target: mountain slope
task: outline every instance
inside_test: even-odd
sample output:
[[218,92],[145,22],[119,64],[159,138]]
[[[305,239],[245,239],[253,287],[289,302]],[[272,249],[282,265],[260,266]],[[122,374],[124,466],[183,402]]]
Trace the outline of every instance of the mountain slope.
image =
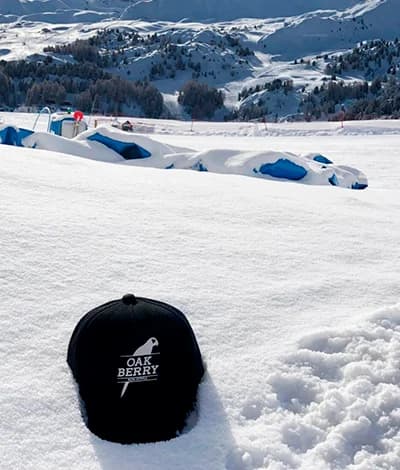
[[359,42],[372,39],[394,39],[400,32],[400,3],[396,0],[385,0],[378,2],[371,2],[368,9],[364,4],[363,8],[353,9],[345,13],[332,12],[331,14],[322,13],[307,15],[292,23],[285,28],[280,29],[260,40],[262,48],[272,54],[277,54],[286,59],[291,59],[307,55],[340,49],[349,49]]
[[[127,0],[22,0],[11,3],[0,0],[0,14],[7,24],[0,28],[2,36],[1,58],[5,61],[28,58],[31,62],[51,61],[55,64],[75,63],[79,68],[83,63],[76,63],[76,57],[48,48],[44,54],[44,46],[60,46],[78,39],[86,40],[98,47],[96,54],[105,58],[107,71],[130,81],[148,80],[164,95],[166,114],[185,119],[192,117],[177,101],[178,93],[189,80],[194,79],[223,91],[225,96],[225,108],[215,115],[215,119],[253,119],[265,116],[268,120],[303,115],[303,94],[331,79],[326,74],[327,61],[311,55],[329,56],[355,47],[359,42],[379,38],[394,39],[400,30],[400,6],[398,0],[321,0],[303,1],[225,0],[215,3],[211,0],[183,2],[176,0],[131,1]],[[270,93],[269,89],[276,79],[292,84],[289,93]],[[374,79],[373,74],[343,77],[338,72],[337,77],[351,81],[357,79]],[[77,103],[67,82],[63,85],[69,95],[65,99],[82,108],[81,102]],[[267,90],[267,93],[255,94],[243,102],[243,92],[245,90]],[[89,110],[94,97],[86,95],[84,100]],[[128,107],[123,112],[136,115],[135,109]],[[23,94],[13,102],[24,104]],[[328,115],[338,111],[330,105]],[[7,106],[14,105],[5,99],[1,104]],[[260,18],[239,18],[245,16],[257,16]],[[178,21],[185,18],[196,22]],[[51,79],[56,81],[58,76],[53,74]],[[210,18],[221,21],[213,23]]]
[[214,0],[192,0],[188,2],[183,2],[180,0],[143,0],[137,2],[126,10],[123,15],[123,19],[132,19],[141,18],[153,20],[159,20],[178,21],[183,18],[187,18],[191,20],[203,20],[226,21],[241,18],[273,18],[283,16],[290,16],[302,14],[311,11],[319,9],[331,9],[340,10],[351,7],[359,3],[359,0],[309,0],[305,2],[304,0],[292,0],[288,1],[276,0],[250,0],[246,1],[238,0],[220,0],[217,2]]
[[[119,0],[19,0],[11,2],[7,0],[0,0],[0,18],[2,22],[11,22],[22,16],[26,19],[34,21],[61,22],[80,22],[88,20],[92,21],[96,14],[101,14],[110,18],[119,18],[127,20],[138,19],[143,19],[170,21],[179,21],[186,18],[197,21],[211,20],[216,21],[226,21],[244,17],[261,18],[273,18],[287,16],[300,15],[315,10],[341,10],[352,7],[360,3],[360,0],[310,0],[306,2],[299,0],[284,1],[278,0],[250,0],[246,2],[239,0],[222,0],[218,2],[211,0],[192,0],[186,3],[179,0],[149,0],[141,1]],[[63,16],[64,20],[60,20]]]
[[0,23],[8,23],[23,19],[30,21],[58,22],[63,23],[91,21],[98,21],[102,18],[118,18],[122,12],[128,5],[127,0],[117,0],[113,1],[109,0],[15,0],[11,2],[7,0],[0,0]]

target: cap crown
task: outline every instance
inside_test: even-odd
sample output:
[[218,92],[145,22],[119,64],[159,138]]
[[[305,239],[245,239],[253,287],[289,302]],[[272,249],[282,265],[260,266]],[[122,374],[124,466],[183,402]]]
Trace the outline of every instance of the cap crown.
[[188,414],[195,403],[198,385],[204,372],[200,351],[192,329],[184,314],[170,305],[149,299],[124,296],[123,300],[112,301],[89,312],[78,322],[70,341],[67,359],[78,385],[86,414],[88,428],[101,438],[122,443],[149,442],[174,438],[183,429]]

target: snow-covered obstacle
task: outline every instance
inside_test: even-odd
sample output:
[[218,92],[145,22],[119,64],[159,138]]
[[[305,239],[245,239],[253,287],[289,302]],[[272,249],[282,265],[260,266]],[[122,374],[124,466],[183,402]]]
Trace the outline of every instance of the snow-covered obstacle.
[[[23,141],[24,147],[53,151],[70,155],[101,161],[113,163],[121,163],[136,162],[141,159],[151,160],[154,162],[163,156],[185,152],[193,152],[193,150],[181,147],[174,146],[162,143],[141,135],[130,134],[105,127],[101,127],[84,132],[72,139],[44,132],[35,132]],[[155,166],[153,163],[146,166]]]
[[[354,189],[365,189],[368,185],[367,177],[360,171],[351,167],[336,165],[326,157],[316,153],[300,156],[292,153],[267,151],[259,152],[214,149],[197,152],[192,149],[185,149],[174,147],[158,142],[153,138],[139,134],[128,134],[115,129],[101,127],[93,131],[88,131],[79,135],[76,140],[84,141],[93,140],[100,142],[107,142],[109,149],[113,147],[120,155],[124,156],[122,149],[126,146],[133,145],[147,154],[139,153],[137,157],[129,158],[129,164],[134,165],[168,169],[186,169],[216,173],[237,174],[268,179],[299,181],[306,184],[331,185]],[[137,152],[135,147],[133,153]]]
[[368,185],[367,177],[357,169],[345,166],[330,164],[322,164],[314,159],[314,154],[302,156],[287,152],[264,151],[260,152],[229,150],[219,150],[214,149],[190,154],[168,155],[163,158],[165,167],[158,162],[155,166],[150,158],[149,166],[163,167],[169,169],[188,169],[218,173],[236,174],[281,181],[289,180],[314,185],[330,185],[353,189],[365,189]]
[[8,145],[19,146],[23,146],[22,140],[27,137],[33,133],[33,131],[8,125],[0,126],[0,140],[2,144]]
[[101,127],[92,130],[83,132],[73,139],[68,140],[61,137],[44,133],[35,133],[24,140],[23,144],[28,147],[50,150],[97,160],[163,169],[188,169],[198,171],[217,173],[234,174],[281,181],[289,180],[314,185],[330,185],[353,189],[365,189],[368,185],[367,177],[359,170],[348,166],[336,165],[326,157],[316,153],[302,156],[287,152],[265,151],[244,151],[229,149],[212,149],[200,151],[168,145],[147,136],[139,134],[126,133],[113,128]]

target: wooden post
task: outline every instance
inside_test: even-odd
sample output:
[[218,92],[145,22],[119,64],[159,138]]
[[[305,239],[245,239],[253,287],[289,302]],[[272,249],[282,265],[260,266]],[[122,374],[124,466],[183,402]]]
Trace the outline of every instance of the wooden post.
[[263,116],[262,121],[264,124],[264,128],[267,132],[267,123],[266,118],[267,117]]

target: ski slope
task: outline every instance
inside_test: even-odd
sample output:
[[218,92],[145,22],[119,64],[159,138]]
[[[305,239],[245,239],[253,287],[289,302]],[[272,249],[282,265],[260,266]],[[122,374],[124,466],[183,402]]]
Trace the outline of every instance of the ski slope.
[[[301,153],[321,152],[334,160],[361,168],[369,177],[369,188],[361,192],[326,186],[310,186],[230,175],[179,170],[171,171],[114,164],[49,151],[2,146],[0,162],[0,240],[1,246],[0,285],[2,338],[0,342],[0,451],[2,468],[41,469],[237,470],[261,469],[354,470],[398,468],[400,449],[400,387],[399,364],[400,339],[399,270],[399,135],[393,122],[392,135],[384,135],[387,122],[368,122],[370,135],[353,129],[353,134],[310,135],[283,123],[274,135],[235,135],[230,124],[203,124],[197,135],[187,135],[187,123],[170,122],[175,131],[156,136],[169,145],[197,148],[273,149]],[[73,381],[65,360],[68,342],[75,324],[89,309],[129,292],[174,304],[188,315],[209,369],[200,389],[198,413],[187,432],[170,442],[127,446],[105,442],[92,435],[83,424]],[[14,114],[15,123],[22,126],[28,116]]]

